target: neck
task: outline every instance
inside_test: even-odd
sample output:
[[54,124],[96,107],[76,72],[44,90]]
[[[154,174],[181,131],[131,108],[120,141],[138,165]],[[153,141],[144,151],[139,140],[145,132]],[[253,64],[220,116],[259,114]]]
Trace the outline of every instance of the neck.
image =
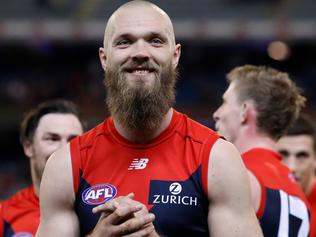
[[301,184],[301,186],[303,190],[303,191],[307,197],[309,196],[313,186],[316,181],[316,179],[313,174],[311,176],[305,184]]
[[276,141],[268,135],[254,131],[256,132],[248,133],[250,132],[245,132],[241,134],[238,135],[234,143],[234,144],[237,148],[241,154],[242,154],[247,151],[256,148],[263,148],[276,151]]
[[158,136],[170,125],[173,113],[173,109],[171,107],[165,115],[161,123],[158,127],[158,128],[152,130],[144,129],[139,130],[135,129],[136,130],[131,130],[127,128],[122,126],[118,121],[113,118],[114,125],[119,134],[128,140],[135,143],[144,144]]
[[31,162],[31,173],[32,183],[34,188],[34,192],[37,197],[39,197],[39,192],[40,180],[37,176],[35,170],[34,165],[32,165],[32,160]]

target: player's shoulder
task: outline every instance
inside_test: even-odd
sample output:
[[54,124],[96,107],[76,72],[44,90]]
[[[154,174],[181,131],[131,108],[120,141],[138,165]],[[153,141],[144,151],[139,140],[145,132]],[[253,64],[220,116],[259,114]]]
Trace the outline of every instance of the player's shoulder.
[[217,139],[211,151],[210,155],[212,159],[217,158],[221,160],[228,160],[233,158],[236,157],[239,159],[241,159],[240,154],[236,147],[230,142],[222,138],[218,138],[220,139]]
[[2,202],[2,209],[4,210],[9,207],[17,206],[21,206],[27,203],[33,203],[36,198],[35,195],[33,186],[29,186],[25,188],[22,188],[24,189],[18,191],[14,194]]
[[205,143],[209,138],[214,138],[215,140],[220,137],[220,135],[210,128],[195,120],[182,113],[177,112],[179,117],[178,126],[177,125],[177,130],[182,136],[191,138],[191,139],[201,143]]
[[235,146],[231,143],[225,140],[220,138],[215,143],[210,153],[210,156],[208,170],[208,181],[209,193],[210,197],[219,197],[219,195],[230,195],[244,189],[245,182],[247,182],[248,178],[246,169],[243,163],[239,152]]
[[217,174],[215,175],[219,177],[223,177],[228,174],[230,175],[234,175],[239,173],[239,169],[244,169],[242,170],[246,171],[244,166],[239,152],[235,146],[231,143],[221,138],[220,138],[215,141],[215,142],[209,154],[209,171],[210,171]]
[[109,133],[107,123],[109,123],[109,121],[107,121],[111,118],[108,118],[94,127],[89,130],[81,135],[78,136],[71,141],[71,145],[75,145],[76,144],[81,148],[90,147],[93,143],[100,135],[104,134]]
[[52,171],[55,178],[59,177],[63,177],[66,173],[67,172],[62,172],[60,171],[64,171],[70,167],[71,167],[71,156],[70,145],[69,143],[57,150],[50,156],[46,163],[44,171],[43,176],[44,177],[46,173],[50,173],[51,175]]

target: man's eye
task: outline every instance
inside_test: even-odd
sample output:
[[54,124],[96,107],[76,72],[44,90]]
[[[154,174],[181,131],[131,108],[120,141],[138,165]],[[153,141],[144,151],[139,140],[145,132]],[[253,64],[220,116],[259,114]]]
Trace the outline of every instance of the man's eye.
[[297,159],[306,159],[310,157],[310,156],[311,155],[306,152],[301,152],[296,155]]
[[60,139],[57,137],[48,137],[46,138],[45,139],[45,140],[50,141],[57,141]]
[[287,159],[289,157],[289,153],[288,152],[283,150],[279,150],[278,152],[280,153],[283,159]]
[[126,39],[118,41],[117,45],[120,46],[122,46],[130,44],[130,41]]
[[163,44],[163,41],[161,39],[157,38],[153,38],[152,40],[151,38],[151,43],[155,45],[159,45]]

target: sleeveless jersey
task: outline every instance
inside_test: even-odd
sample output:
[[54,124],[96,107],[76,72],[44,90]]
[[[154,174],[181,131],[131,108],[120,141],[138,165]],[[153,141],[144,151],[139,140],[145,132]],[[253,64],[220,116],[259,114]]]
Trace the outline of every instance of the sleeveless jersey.
[[40,220],[40,216],[39,201],[37,197],[34,192],[33,186],[30,186],[20,191],[13,196],[6,200],[2,202],[0,212],[0,222],[1,220],[0,229],[0,237],[30,237],[35,236]]
[[314,234],[313,237],[316,237],[316,181],[313,185],[312,189],[310,193],[307,197],[309,203],[311,208],[311,229],[312,229]]
[[146,144],[138,144],[132,143],[120,136],[114,126],[112,118],[109,118],[95,128],[71,141],[70,146],[74,180],[74,189],[76,193],[75,209],[79,218],[81,237],[92,231],[100,216],[92,213],[92,208],[117,196],[126,195],[131,192],[135,193],[135,199],[146,205],[150,212],[154,213],[156,217],[154,224],[157,232],[162,236],[196,236],[209,236],[207,218],[208,214],[207,181],[209,156],[212,145],[220,136],[210,129],[190,119],[184,115],[174,110],[172,120],[168,128],[157,137]]
[[260,206],[257,213],[264,236],[271,237],[305,237],[309,236],[310,228],[310,221],[309,206],[305,197],[305,196],[288,168],[281,163],[281,156],[274,151],[260,148],[256,148],[248,151],[243,154],[242,157],[246,166],[256,177],[260,183],[262,192]]
[[3,224],[4,225],[2,218],[2,202],[1,204],[2,200],[0,203],[0,237],[3,237],[5,235],[3,234],[4,230],[2,229],[4,228]]

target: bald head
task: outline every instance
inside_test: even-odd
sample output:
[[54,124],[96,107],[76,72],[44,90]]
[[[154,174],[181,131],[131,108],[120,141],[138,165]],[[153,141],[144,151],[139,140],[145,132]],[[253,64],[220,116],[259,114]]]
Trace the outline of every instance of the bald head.
[[124,23],[125,19],[128,23],[132,20],[144,20],[149,22],[153,19],[158,19],[163,24],[166,31],[172,43],[175,45],[175,39],[173,26],[171,21],[168,15],[160,8],[154,4],[150,2],[139,0],[135,0],[124,4],[120,7],[112,14],[107,23],[105,30],[104,37],[104,42],[103,42],[105,49],[110,40],[117,29],[120,23]]

